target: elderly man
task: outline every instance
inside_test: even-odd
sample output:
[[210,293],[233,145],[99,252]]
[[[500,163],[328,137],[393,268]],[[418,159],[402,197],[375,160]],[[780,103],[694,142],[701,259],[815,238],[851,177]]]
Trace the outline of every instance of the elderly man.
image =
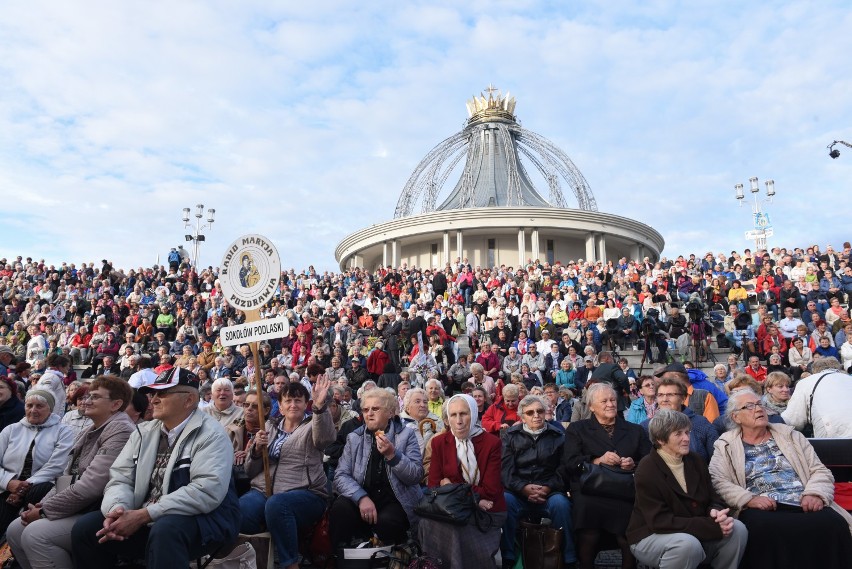
[[172,368],[158,377],[156,382],[142,389],[152,393],[153,420],[138,426],[113,465],[100,510],[83,515],[72,529],[72,547],[75,566],[97,569],[115,567],[118,558],[143,559],[148,569],[162,569],[188,566],[190,561],[213,552],[237,537],[240,521],[239,503],[232,480],[233,447],[223,428],[211,417],[197,409],[199,399],[197,376],[182,368]]
[[225,428],[230,424],[238,421],[243,417],[244,409],[234,403],[235,395],[233,385],[230,379],[226,378],[219,378],[214,381],[211,387],[212,396],[211,401],[212,404],[203,408],[203,411],[211,415]]

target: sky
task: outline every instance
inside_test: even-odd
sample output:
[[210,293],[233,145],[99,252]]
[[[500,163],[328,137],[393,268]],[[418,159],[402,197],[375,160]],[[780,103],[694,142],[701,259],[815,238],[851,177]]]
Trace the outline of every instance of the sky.
[[[774,179],[777,196],[764,206],[775,226],[769,246],[838,245],[847,240],[852,149],[840,146],[841,156],[832,161],[825,146],[838,138],[852,142],[852,12],[847,1],[752,2],[456,1],[409,2],[127,1],[48,2],[41,0],[6,0],[0,8],[0,256],[30,256],[55,264],[111,260],[119,267],[150,266],[185,239],[180,210],[200,203],[217,213],[201,247],[199,265],[218,265],[229,243],[246,232],[264,234],[277,245],[283,268],[335,270],[334,248],[348,233],[392,219],[398,196],[416,165],[436,144],[465,126],[465,101],[491,84],[517,97],[516,115],[523,126],[549,139],[567,153],[586,177],[601,211],[633,218],[656,228],[666,240],[665,255],[741,250],[752,245],[743,234],[752,227],[749,203],[739,208],[733,186],[751,178]],[[449,181],[437,203],[455,186]]]

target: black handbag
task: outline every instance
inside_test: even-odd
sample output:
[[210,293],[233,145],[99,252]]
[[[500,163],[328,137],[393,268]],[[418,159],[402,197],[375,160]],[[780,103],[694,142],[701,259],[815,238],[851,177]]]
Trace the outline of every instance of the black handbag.
[[618,468],[590,463],[584,463],[582,472],[580,476],[580,487],[583,494],[621,500],[629,502],[633,502],[635,498],[635,485],[633,472],[628,472]]
[[464,483],[453,483],[430,489],[428,494],[424,496],[414,510],[416,514],[422,517],[455,525],[466,525],[477,506],[476,505],[477,500],[470,484]]

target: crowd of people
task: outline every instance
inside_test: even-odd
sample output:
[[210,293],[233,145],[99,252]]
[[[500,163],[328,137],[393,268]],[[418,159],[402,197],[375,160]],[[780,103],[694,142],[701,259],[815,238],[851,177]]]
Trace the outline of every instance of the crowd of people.
[[[460,258],[442,268],[389,267],[319,274],[313,270],[284,272],[274,298],[260,316],[289,318],[289,335],[253,346],[222,347],[221,328],[243,322],[245,315],[224,300],[214,268],[196,271],[177,255],[168,265],[117,271],[110,263],[54,266],[24,258],[0,259],[0,528],[21,567],[112,567],[121,559],[169,568],[229,548],[238,533],[270,532],[280,567],[295,568],[305,559],[304,538],[327,518],[330,554],[344,567],[345,551],[371,539],[389,545],[413,540],[446,567],[517,565],[529,527],[551,527],[558,533],[558,563],[590,569],[601,548],[620,549],[623,566],[738,567],[794,567],[820,558],[820,567],[845,567],[852,555],[852,517],[834,502],[833,480],[804,436],[851,438],[852,323],[847,306],[852,287],[849,243],[841,249],[782,249],[659,260],[577,261],[480,268]],[[465,526],[417,515],[423,496],[449,485],[470,485],[476,512]],[[699,366],[712,341],[732,351],[708,376]],[[677,339],[694,334],[699,325],[704,343],[692,362],[679,352]],[[649,374],[637,374],[618,350],[640,348],[649,361]],[[718,314],[719,336],[713,338],[710,314]],[[805,526],[808,540],[793,538]]]

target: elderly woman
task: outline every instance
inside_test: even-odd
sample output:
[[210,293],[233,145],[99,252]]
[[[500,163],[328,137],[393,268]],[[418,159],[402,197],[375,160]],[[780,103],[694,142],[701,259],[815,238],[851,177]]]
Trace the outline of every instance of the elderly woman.
[[234,403],[234,390],[232,382],[229,378],[219,378],[214,381],[211,387],[211,392],[212,396],[210,405],[205,406],[202,410],[215,418],[223,427],[227,427],[229,424],[237,422],[243,417],[244,409]]
[[428,398],[427,392],[421,388],[410,388],[405,394],[403,401],[403,412],[399,414],[402,425],[413,430],[422,456],[424,456],[427,444],[433,436],[444,429],[443,422],[439,416],[429,411]]
[[626,417],[629,422],[636,424],[640,424],[647,420],[652,418],[656,412],[658,407],[656,398],[657,386],[655,378],[650,376],[642,376],[639,380],[639,397],[632,402],[630,406]]
[[501,543],[503,566],[512,567],[517,557],[515,549],[515,537],[520,519],[529,515],[551,519],[553,528],[561,528],[563,533],[562,558],[564,563],[568,564],[577,562],[572,533],[571,504],[565,493],[566,488],[559,471],[564,437],[561,431],[544,419],[549,403],[542,397],[530,395],[524,398],[519,405],[522,423],[508,428],[503,438],[502,465],[502,475],[507,511]]
[[771,423],[758,395],[746,389],[731,393],[726,415],[734,427],[719,438],[710,464],[710,471],[714,487],[724,501],[739,512],[739,518],[749,530],[749,538],[743,562],[745,567],[780,569],[806,567],[847,568],[852,557],[852,517],[833,501],[834,489],[832,474],[819,460],[812,446],[802,434],[787,425]]
[[69,406],[67,411],[62,418],[62,423],[70,428],[74,433],[75,437],[92,425],[92,420],[86,415],[85,411],[84,400],[88,395],[90,388],[89,384],[81,384],[75,381],[68,385],[66,389],[67,393],[67,399]]
[[768,374],[766,380],[763,385],[764,394],[761,400],[764,409],[768,415],[779,415],[784,412],[791,397],[791,378],[785,373],[778,371],[773,371]]
[[135,425],[125,411],[134,393],[126,381],[114,376],[99,376],[92,381],[79,409],[88,418],[90,425],[76,440],[71,453],[71,461],[57,484],[57,492],[21,513],[21,522],[14,521],[9,525],[6,535],[17,562],[25,569],[44,567],[71,568],[71,529],[81,515],[99,504],[110,475],[110,468],[127,441]]
[[476,386],[482,386],[488,394],[489,398],[494,399],[496,388],[494,380],[489,376],[485,374],[485,369],[482,364],[474,362],[470,364],[470,370],[472,375],[471,380]]
[[56,479],[65,469],[74,440],[74,433],[60,422],[60,416],[50,413],[55,404],[52,394],[44,390],[34,389],[27,393],[25,400],[25,416],[17,423],[12,424],[0,433],[0,487],[4,490],[0,495],[0,533],[4,532],[23,507],[40,502],[53,486]]
[[579,565],[581,569],[592,569],[602,533],[606,532],[614,536],[622,552],[622,568],[633,567],[633,558],[625,534],[634,502],[601,495],[583,493],[580,478],[587,463],[604,465],[625,472],[632,472],[638,463],[650,450],[650,442],[643,428],[626,421],[618,411],[618,396],[608,383],[596,383],[588,388],[585,397],[591,412],[591,418],[571,423],[566,430],[563,463],[566,472],[570,479],[570,489],[574,505],[574,525],[577,533]]
[[334,491],[338,496],[331,507],[329,533],[333,550],[346,547],[356,538],[362,541],[375,535],[386,545],[405,541],[407,531],[418,522],[413,510],[423,495],[419,484],[424,475],[422,456],[413,430],[405,428],[400,420],[394,417],[397,411],[396,396],[383,389],[373,389],[363,394],[362,407],[365,424],[349,434],[337,467],[333,483]]
[[[428,486],[432,488],[454,483],[468,483],[479,498],[478,506],[482,513],[491,519],[477,521],[472,518],[467,526],[460,527],[429,519],[421,519],[418,525],[418,541],[423,549],[443,562],[442,567],[453,568],[481,567],[492,568],[496,566],[494,558],[500,543],[500,529],[506,518],[506,507],[501,480],[501,440],[477,426],[477,404],[471,396],[461,394],[450,397],[444,405],[444,419],[450,430],[435,436],[431,442],[431,458],[428,475]],[[477,525],[488,529],[484,532],[480,531]]]
[[521,398],[518,386],[514,384],[508,384],[503,389],[503,398],[491,405],[485,413],[482,419],[482,425],[485,430],[492,433],[499,434],[501,431],[520,423],[521,419],[518,412],[518,405]]
[[663,569],[695,569],[702,562],[708,563],[715,569],[736,569],[744,552],[748,533],[743,524],[727,515],[728,511],[713,490],[706,464],[700,456],[690,450],[690,432],[693,424],[684,413],[662,408],[649,422],[649,434],[654,448],[649,455],[641,460],[635,474],[636,497],[626,536],[639,563]]
[[444,401],[444,396],[443,387],[439,379],[432,378],[426,381],[425,388],[428,399],[428,404],[429,412],[437,416],[440,416],[442,412]]
[[[327,480],[323,466],[323,450],[335,440],[336,433],[331,415],[326,407],[330,384],[328,378],[320,375],[311,393],[300,383],[285,384],[278,395],[282,418],[266,423],[266,430],[259,430],[249,446],[245,467],[246,474],[252,478],[251,489],[239,499],[242,513],[241,533],[258,534],[265,529],[270,532],[282,568],[299,569],[299,529],[307,529],[316,524],[324,514],[328,497]],[[265,446],[268,450],[272,482],[271,495],[267,498],[261,451]],[[313,415],[306,415],[308,403],[313,400]]]

